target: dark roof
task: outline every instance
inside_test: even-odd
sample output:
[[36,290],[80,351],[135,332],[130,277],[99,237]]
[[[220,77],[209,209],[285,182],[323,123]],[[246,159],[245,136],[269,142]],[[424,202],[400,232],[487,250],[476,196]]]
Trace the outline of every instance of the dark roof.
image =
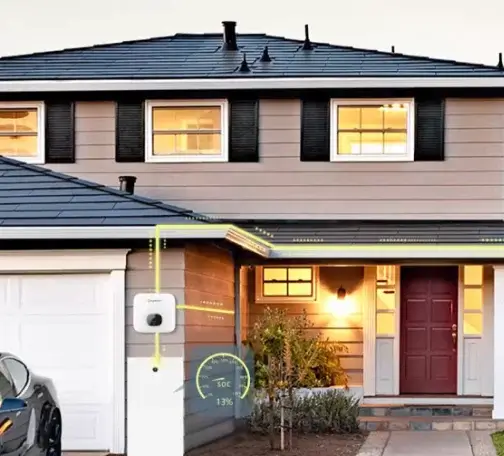
[[504,221],[358,221],[301,221],[283,222],[236,223],[237,225],[251,233],[275,245],[288,244],[414,244],[489,243],[504,243]]
[[158,201],[126,193],[112,188],[59,173],[43,168],[27,164],[5,157],[0,157],[0,226],[149,226],[164,223],[206,223],[206,218],[188,210],[168,205]]
[[[26,55],[0,58],[0,80],[13,80],[128,79],[220,78],[239,77],[449,77],[504,76],[503,70],[490,66],[408,55],[320,43],[314,43],[314,50],[302,50],[303,41],[262,34],[243,34],[237,36],[239,51],[222,51],[222,34],[177,34],[172,36]],[[251,72],[243,73],[239,71],[244,52]],[[260,62],[264,47],[268,47],[271,62]]]

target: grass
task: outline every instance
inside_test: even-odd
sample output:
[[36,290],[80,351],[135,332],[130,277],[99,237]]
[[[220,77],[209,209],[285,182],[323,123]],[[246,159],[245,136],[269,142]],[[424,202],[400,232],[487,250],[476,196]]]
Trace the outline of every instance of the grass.
[[492,434],[492,439],[498,456],[504,456],[504,431],[500,431]]

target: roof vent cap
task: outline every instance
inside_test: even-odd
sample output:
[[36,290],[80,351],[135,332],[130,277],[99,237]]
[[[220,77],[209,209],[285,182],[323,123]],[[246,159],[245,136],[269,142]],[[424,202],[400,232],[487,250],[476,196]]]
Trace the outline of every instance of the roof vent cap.
[[132,194],[134,193],[135,184],[137,179],[135,176],[120,176],[119,179],[120,186],[120,190],[127,193]]
[[238,50],[237,40],[236,33],[236,27],[237,23],[234,21],[223,21],[222,24],[224,29],[223,32],[223,50],[234,51]]
[[243,59],[240,66],[239,71],[242,72],[249,72],[251,71],[248,65],[246,58],[246,53],[243,53]]
[[272,59],[271,58],[269,54],[268,46],[265,46],[260,60],[262,62],[271,62]]

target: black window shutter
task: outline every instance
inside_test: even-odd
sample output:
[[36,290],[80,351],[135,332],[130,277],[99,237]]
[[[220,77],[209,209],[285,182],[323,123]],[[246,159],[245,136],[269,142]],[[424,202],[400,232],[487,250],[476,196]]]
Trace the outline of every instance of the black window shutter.
[[45,163],[75,163],[75,108],[73,102],[52,102],[50,101],[45,103]]
[[415,142],[414,157],[415,161],[444,161],[445,136],[445,99],[415,99]]
[[118,102],[116,106],[116,162],[141,162],[145,161],[145,135],[144,124],[145,111],[143,102]]
[[259,162],[259,148],[258,144],[259,128],[259,104],[258,100],[230,100],[229,105],[229,162]]
[[330,115],[330,104],[329,100],[302,100],[301,127],[301,161],[321,162],[330,161],[330,127],[329,123]]

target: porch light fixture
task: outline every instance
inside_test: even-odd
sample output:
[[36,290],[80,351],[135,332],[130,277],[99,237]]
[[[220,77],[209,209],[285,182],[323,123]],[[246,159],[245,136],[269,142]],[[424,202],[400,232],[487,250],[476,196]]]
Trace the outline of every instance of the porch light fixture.
[[344,300],[346,296],[346,292],[345,288],[341,285],[337,291],[337,299],[340,300]]

